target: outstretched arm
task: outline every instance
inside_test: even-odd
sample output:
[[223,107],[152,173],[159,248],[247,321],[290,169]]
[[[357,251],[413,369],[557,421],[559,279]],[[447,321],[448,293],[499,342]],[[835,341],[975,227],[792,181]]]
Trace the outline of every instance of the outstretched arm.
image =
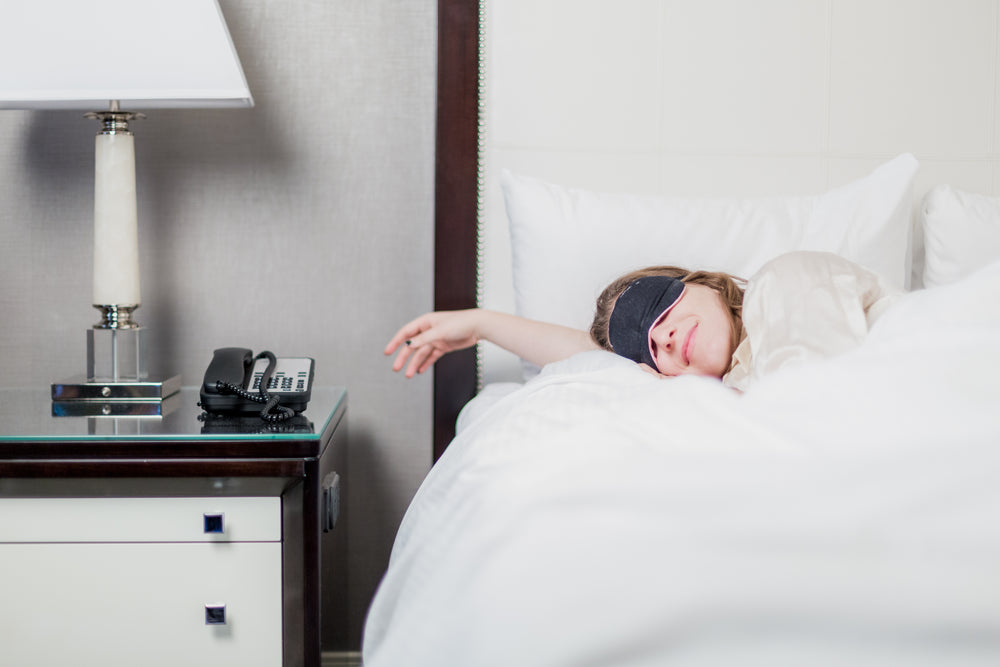
[[598,348],[587,332],[559,325],[532,320],[494,311],[479,309],[454,311],[438,311],[425,314],[404,325],[387,344],[384,353],[390,355],[400,349],[393,364],[393,371],[400,371],[406,365],[406,378],[424,372],[446,353],[470,347],[481,340],[489,341],[538,366],[570,357],[579,352]]

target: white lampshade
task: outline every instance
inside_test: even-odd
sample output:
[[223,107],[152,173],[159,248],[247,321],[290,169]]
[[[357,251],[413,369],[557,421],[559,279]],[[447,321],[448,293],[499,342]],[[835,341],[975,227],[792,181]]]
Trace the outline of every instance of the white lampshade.
[[[148,109],[179,108],[253,107],[253,100],[217,0],[142,0],[126,4],[92,3],[79,0],[20,0],[0,5],[0,109],[62,109],[88,111],[103,125],[95,138],[94,259],[92,304],[102,312],[102,320],[88,331],[88,383],[53,385],[54,396],[91,396],[92,383],[128,382],[123,396],[132,397],[136,388],[149,385],[145,362],[142,329],[130,316],[141,305],[134,137],[128,123]],[[159,383],[161,388],[180,384],[171,378]],[[110,390],[105,384],[99,397],[108,398]]]
[[252,107],[253,100],[217,0],[143,0],[126,4],[92,3],[79,0],[24,0],[3,3],[0,19],[0,109],[76,109],[90,111],[107,110],[110,100],[119,100],[121,109],[132,111],[157,108]]

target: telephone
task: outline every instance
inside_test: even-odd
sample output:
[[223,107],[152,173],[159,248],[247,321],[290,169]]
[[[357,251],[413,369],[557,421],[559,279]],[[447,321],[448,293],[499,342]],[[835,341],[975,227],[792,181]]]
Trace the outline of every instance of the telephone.
[[200,394],[200,405],[206,412],[234,414],[258,412],[263,421],[274,422],[286,420],[305,409],[310,398],[314,371],[314,360],[310,358],[277,358],[269,351],[263,351],[255,357],[250,349],[230,347],[217,349],[206,371]]

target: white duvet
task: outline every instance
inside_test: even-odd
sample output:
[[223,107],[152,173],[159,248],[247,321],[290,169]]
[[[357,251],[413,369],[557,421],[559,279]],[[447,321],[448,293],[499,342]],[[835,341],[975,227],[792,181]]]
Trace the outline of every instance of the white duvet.
[[748,665],[820,667],[824,665],[1000,665],[1000,360],[1000,262],[957,284],[904,295],[876,321],[863,343],[832,358],[803,360],[760,378],[742,395],[709,378],[658,379],[610,353],[589,352],[546,368],[541,375],[473,415],[425,480],[402,522],[387,572],[369,612],[364,639],[365,667],[413,665],[500,666]]

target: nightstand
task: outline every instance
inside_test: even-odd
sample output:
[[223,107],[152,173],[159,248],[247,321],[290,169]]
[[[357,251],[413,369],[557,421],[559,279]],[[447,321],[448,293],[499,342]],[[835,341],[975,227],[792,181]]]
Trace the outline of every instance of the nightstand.
[[[330,548],[346,456],[346,392],[343,388],[315,387],[305,415],[293,424],[270,426],[254,419],[203,419],[196,388],[183,388],[163,405],[162,417],[59,417],[47,391],[0,390],[0,625],[4,630],[0,650],[0,665],[175,665],[320,667],[321,550]],[[342,620],[323,617],[323,624]]]

